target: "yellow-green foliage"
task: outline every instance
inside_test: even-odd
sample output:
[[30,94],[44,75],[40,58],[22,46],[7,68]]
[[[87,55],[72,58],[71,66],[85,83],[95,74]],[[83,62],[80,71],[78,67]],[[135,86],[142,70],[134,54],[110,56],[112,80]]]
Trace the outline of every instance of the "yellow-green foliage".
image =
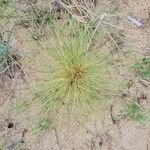
[[[62,22],[55,21],[51,27],[51,35],[47,48],[40,49],[44,54],[46,61],[42,60],[38,63],[42,65],[45,73],[40,83],[36,85],[38,88],[36,96],[36,100],[39,99],[42,105],[42,109],[41,114],[51,117],[53,121],[56,119],[62,119],[62,115],[69,114],[73,117],[85,115],[85,114],[90,112],[97,113],[98,109],[101,104],[109,99],[114,93],[116,89],[114,87],[112,88],[113,79],[110,74],[111,67],[108,62],[110,56],[106,52],[104,53],[102,49],[98,47],[98,42],[94,44],[91,48],[87,50],[88,45],[90,40],[93,33],[93,26],[90,24],[86,24],[84,25],[73,20],[66,21]],[[102,40],[99,38],[99,34],[95,35],[95,41]]]

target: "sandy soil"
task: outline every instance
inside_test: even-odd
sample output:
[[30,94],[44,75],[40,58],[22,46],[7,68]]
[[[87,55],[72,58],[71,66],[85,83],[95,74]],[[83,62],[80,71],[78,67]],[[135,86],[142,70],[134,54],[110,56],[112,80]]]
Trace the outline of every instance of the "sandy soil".
[[[81,127],[78,125],[71,127],[68,134],[65,129],[56,127],[47,130],[39,137],[31,131],[32,125],[35,104],[30,108],[28,112],[18,113],[12,112],[10,109],[14,102],[18,100],[24,100],[28,92],[26,86],[29,84],[23,79],[30,76],[29,80],[32,81],[36,80],[37,73],[35,70],[31,69],[26,60],[22,60],[22,67],[26,74],[23,78],[20,73],[17,73],[16,78],[10,84],[9,79],[1,89],[0,87],[0,150],[150,150],[150,122],[147,122],[140,124],[134,122],[128,118],[119,119],[120,110],[122,110],[124,103],[132,99],[139,99],[140,105],[149,110],[150,108],[150,82],[144,80],[133,71],[128,65],[132,64],[134,61],[144,57],[150,55],[150,0],[121,0],[115,1],[112,0],[112,7],[118,6],[119,18],[119,24],[116,26],[127,36],[127,40],[124,44],[124,48],[131,47],[134,51],[134,55],[126,58],[121,59],[123,65],[127,65],[126,69],[120,71],[120,73],[116,75],[123,80],[127,81],[131,79],[134,81],[134,85],[130,88],[120,92],[120,95],[116,98],[116,102],[113,107],[113,115],[118,119],[114,125],[109,107],[105,112],[103,120],[101,124],[95,122],[89,119],[87,119],[85,127]],[[36,55],[36,47],[33,43],[28,41],[26,37],[28,36],[28,30],[21,26],[16,27],[17,32],[16,41],[13,45],[13,48],[21,50],[27,57],[31,57],[31,54]],[[129,14],[131,14],[141,20],[144,26],[140,28],[138,28],[126,19]],[[101,6],[109,3],[111,1],[105,0],[97,2],[97,12]],[[13,123],[13,128],[8,128],[9,123]],[[120,96],[125,93],[128,97],[123,98]],[[11,90],[7,87],[11,86]]]

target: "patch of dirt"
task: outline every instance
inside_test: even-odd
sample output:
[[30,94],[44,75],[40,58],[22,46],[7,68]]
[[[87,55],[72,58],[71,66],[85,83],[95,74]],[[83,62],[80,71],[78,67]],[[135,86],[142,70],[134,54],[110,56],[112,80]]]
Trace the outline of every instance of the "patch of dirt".
[[[35,109],[32,105],[28,112],[18,113],[10,112],[10,108],[15,101],[24,101],[28,91],[25,81],[29,81],[34,82],[40,74],[37,76],[37,71],[30,68],[30,62],[23,59],[22,68],[25,73],[25,79],[19,78],[12,81],[12,83],[8,83],[0,88],[0,150],[16,150],[17,148],[20,150],[101,150],[150,150],[150,123],[146,122],[143,124],[138,124],[127,118],[120,118],[115,122],[113,122],[110,109],[106,110],[104,120],[103,118],[102,124],[96,123],[91,120],[87,120],[83,130],[77,125],[72,127],[67,135],[67,131],[56,127],[45,131],[41,136],[37,138],[37,135],[32,132],[32,123],[34,119],[32,119]],[[118,6],[119,18],[119,24],[117,27],[127,36],[127,40],[124,45],[125,48],[130,47],[133,51],[132,56],[124,58],[123,57],[122,64],[127,66],[126,69],[122,70],[116,76],[122,80],[126,81],[131,80],[135,83],[133,86],[120,92],[122,94],[116,98],[115,109],[113,109],[113,114],[116,120],[120,114],[120,110],[122,110],[122,106],[128,101],[133,100],[137,101],[140,105],[150,111],[150,82],[144,80],[131,69],[130,69],[129,65],[133,65],[134,61],[149,55],[150,53],[150,7],[149,0],[128,0],[114,1],[104,0],[102,1],[97,1],[97,6],[96,10],[98,11],[101,6],[111,3],[113,8],[114,6]],[[27,29],[21,26],[17,26],[16,30],[17,32],[16,41],[12,47],[22,50],[22,55],[30,58],[32,53],[35,58],[38,54],[35,44],[28,40],[30,36]],[[139,19],[143,23],[143,27],[138,28],[126,19],[129,14]]]

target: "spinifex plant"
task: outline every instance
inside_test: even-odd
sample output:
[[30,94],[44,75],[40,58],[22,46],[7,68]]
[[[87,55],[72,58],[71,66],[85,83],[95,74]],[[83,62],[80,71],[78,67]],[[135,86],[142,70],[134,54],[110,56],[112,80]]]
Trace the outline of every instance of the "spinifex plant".
[[88,49],[89,45],[89,41],[91,41],[91,37],[93,33],[93,27],[89,24],[82,24],[77,22],[73,20],[69,20],[69,21],[61,23],[62,22],[55,22],[51,28],[51,35],[49,44],[47,48],[41,50],[42,54],[46,57],[46,62],[42,61],[36,63],[40,64],[43,68],[45,73],[43,76],[37,89],[36,100],[38,99],[41,103],[42,109],[40,114],[46,118],[43,120],[48,120],[47,118],[51,118],[52,122],[58,120],[62,119],[66,119],[61,116],[68,114],[74,118],[78,119],[80,115],[80,117],[86,115],[91,112],[95,114],[100,111],[99,107],[102,103],[111,98],[115,90],[112,90],[112,85],[113,77],[111,77],[110,72],[111,67],[108,62],[109,55],[100,48],[98,40],[101,40],[98,33],[95,35],[95,39],[96,43]]

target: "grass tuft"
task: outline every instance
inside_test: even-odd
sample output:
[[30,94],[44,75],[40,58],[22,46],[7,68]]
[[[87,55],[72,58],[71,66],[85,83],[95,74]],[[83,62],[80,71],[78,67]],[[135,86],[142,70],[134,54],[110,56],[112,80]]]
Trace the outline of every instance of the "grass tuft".
[[8,69],[11,62],[11,60],[8,54],[9,52],[8,48],[9,50],[7,43],[6,43],[2,41],[0,41],[0,75],[4,74]]
[[[47,48],[41,50],[41,53],[45,56],[44,60],[36,62],[39,66],[43,66],[42,68],[45,73],[43,75],[39,84],[36,85],[37,89],[36,94],[36,100],[39,100],[42,108],[41,113],[43,116],[47,116],[51,117],[52,122],[63,120],[66,120],[64,116],[68,115],[72,118],[77,119],[81,116],[85,116],[89,113],[93,113],[97,117],[97,113],[101,104],[105,103],[115,95],[116,89],[113,85],[112,87],[114,81],[112,76],[110,75],[110,71],[112,71],[112,66],[108,63],[110,55],[102,50],[98,46],[98,42],[96,43],[87,50],[87,47],[93,33],[93,27],[90,23],[85,25],[74,20],[70,20],[63,23],[55,21],[51,29],[51,39],[49,43]],[[94,39],[99,39],[99,34],[96,34]]]
[[146,120],[147,120],[149,115],[147,113],[141,106],[135,103],[131,103],[127,105],[125,112],[126,116],[130,117],[133,121],[137,122],[142,123]]
[[11,79],[14,78],[15,73],[18,69],[19,71],[20,66],[19,62],[18,62],[20,58],[20,57],[11,47],[12,36],[13,28],[12,28],[8,35],[7,35],[5,40],[3,36],[1,40],[0,41],[0,80],[3,81],[4,81],[4,77],[7,76]]
[[141,60],[141,61],[134,64],[133,67],[137,72],[138,74],[142,76],[142,78],[144,78],[146,80],[150,80],[150,57],[148,57]]

